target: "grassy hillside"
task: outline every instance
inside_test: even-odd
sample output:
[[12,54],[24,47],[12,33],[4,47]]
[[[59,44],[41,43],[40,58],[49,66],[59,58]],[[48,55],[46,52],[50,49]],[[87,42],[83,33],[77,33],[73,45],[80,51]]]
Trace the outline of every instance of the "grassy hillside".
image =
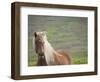
[[52,45],[54,48],[55,49],[61,49],[70,54],[72,58],[72,64],[86,64],[87,62],[88,55],[87,52],[87,18],[79,17],[62,17],[58,16],[60,17],[54,16],[43,16],[29,15],[28,18],[28,64],[29,66],[33,66],[36,65],[37,59],[37,55],[34,50],[34,37],[32,36],[35,31],[47,31],[47,34],[48,40]]

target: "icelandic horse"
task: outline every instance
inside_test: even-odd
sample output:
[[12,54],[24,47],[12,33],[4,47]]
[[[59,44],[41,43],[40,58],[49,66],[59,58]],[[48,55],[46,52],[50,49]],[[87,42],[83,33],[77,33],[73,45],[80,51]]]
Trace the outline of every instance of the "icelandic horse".
[[36,32],[34,33],[35,39],[34,38],[35,42],[34,40],[35,44],[35,50],[38,55],[37,67],[38,66],[43,66],[58,65],[67,65],[71,64],[71,57],[66,53],[60,50],[61,51],[58,51],[54,50],[54,49],[48,41],[47,38],[46,34],[43,30],[43,32]]

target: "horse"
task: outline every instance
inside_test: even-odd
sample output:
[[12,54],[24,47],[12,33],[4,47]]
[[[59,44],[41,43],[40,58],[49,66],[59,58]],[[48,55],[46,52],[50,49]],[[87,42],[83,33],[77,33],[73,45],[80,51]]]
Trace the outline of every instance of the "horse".
[[34,40],[35,44],[35,50],[38,55],[37,67],[38,66],[43,66],[58,65],[70,65],[71,63],[71,57],[65,52],[61,50],[55,50],[52,46],[48,41],[47,39],[46,32],[42,31],[43,32],[34,32],[34,34],[35,40],[34,38],[35,42]]

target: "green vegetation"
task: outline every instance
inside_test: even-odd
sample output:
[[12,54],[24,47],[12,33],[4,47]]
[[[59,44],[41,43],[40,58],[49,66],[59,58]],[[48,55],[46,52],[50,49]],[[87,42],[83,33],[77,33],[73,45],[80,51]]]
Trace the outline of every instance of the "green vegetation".
[[88,58],[87,60],[88,56],[87,58],[87,53],[79,53],[81,54],[77,53],[79,54],[75,54],[71,56],[72,60],[72,64],[87,64],[88,62]]
[[28,57],[28,65],[31,66],[35,66],[37,63],[37,58],[36,54],[29,53],[30,55]]

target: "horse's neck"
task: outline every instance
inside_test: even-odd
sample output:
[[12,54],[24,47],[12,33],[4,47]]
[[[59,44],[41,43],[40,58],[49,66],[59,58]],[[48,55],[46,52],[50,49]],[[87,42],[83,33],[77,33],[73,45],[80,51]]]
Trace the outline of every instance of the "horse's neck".
[[45,47],[45,52],[44,52],[47,64],[50,65],[54,62],[54,53],[53,55],[54,51],[54,50],[50,43],[46,40],[45,42],[44,49]]

